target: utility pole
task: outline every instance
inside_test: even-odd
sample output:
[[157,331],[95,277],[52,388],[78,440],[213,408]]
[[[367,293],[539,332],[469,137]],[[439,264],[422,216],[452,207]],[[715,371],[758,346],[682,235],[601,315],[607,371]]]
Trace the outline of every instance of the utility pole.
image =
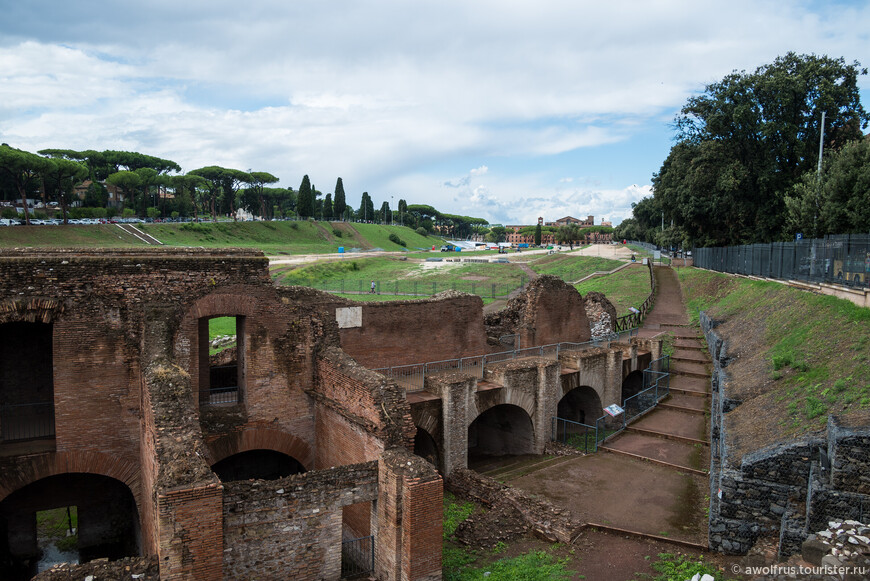
[[825,111],[822,112],[819,147],[819,151],[817,171],[817,182],[815,204],[815,208],[813,228],[813,237],[818,238],[817,222],[819,209],[819,201],[822,182],[822,172],[823,150],[825,126]]

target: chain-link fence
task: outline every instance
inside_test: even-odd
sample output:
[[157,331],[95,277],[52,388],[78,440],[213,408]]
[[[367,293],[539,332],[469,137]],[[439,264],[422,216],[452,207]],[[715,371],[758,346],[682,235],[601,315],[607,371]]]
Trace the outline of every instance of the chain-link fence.
[[725,247],[693,248],[694,266],[722,272],[778,279],[804,281],[818,283],[824,282],[857,287],[870,287],[870,234],[826,236],[822,239],[816,239]]

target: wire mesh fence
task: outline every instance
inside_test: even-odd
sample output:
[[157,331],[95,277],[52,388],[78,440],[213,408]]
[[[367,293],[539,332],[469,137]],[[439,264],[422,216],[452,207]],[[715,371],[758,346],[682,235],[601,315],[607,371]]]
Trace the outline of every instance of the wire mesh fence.
[[870,234],[834,235],[819,239],[814,239],[725,247],[693,248],[694,266],[728,273],[777,279],[836,284],[863,288],[870,287]]

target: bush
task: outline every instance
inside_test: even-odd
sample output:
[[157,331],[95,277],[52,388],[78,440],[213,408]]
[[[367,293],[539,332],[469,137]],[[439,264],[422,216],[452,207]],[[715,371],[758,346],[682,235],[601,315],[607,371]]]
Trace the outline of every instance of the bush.
[[393,233],[391,233],[388,238],[392,242],[401,246],[406,247],[407,245],[405,241],[400,239],[397,234]]
[[18,218],[19,214],[15,208],[7,207],[2,210],[1,218],[7,219],[14,219]]
[[426,229],[422,227],[418,227],[415,231],[418,235],[423,236],[428,236],[428,233]]
[[332,231],[333,236],[338,237],[336,238],[341,238],[343,233],[340,230],[333,228]]

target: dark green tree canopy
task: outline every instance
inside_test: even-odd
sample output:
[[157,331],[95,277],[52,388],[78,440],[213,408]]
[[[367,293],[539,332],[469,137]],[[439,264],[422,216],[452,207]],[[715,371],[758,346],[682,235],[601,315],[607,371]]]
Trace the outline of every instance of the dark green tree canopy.
[[789,231],[804,233],[808,236],[819,237],[830,234],[861,233],[870,232],[870,136],[847,144],[843,148],[827,157],[821,183],[815,172],[807,172],[801,181],[797,183],[786,199],[788,211],[788,227]]
[[[848,64],[841,58],[789,53],[751,72],[734,72],[720,81],[707,86],[703,94],[689,99],[676,120],[677,142],[653,180],[654,196],[668,226],[671,220],[685,243],[704,245],[738,244],[792,238],[786,227],[785,197],[805,173],[817,165],[822,111],[826,116],[824,139],[825,151],[833,151],[860,137],[870,118],[860,103],[857,79],[868,72],[857,63]],[[635,218],[640,229],[649,236],[648,223],[635,210]]]

